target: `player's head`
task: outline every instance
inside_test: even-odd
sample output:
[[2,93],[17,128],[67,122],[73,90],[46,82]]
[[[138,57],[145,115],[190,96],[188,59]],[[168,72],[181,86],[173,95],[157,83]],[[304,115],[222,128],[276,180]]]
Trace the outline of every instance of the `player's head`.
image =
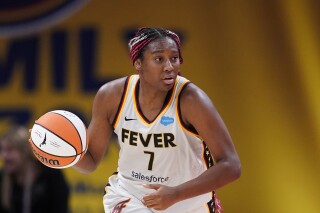
[[175,33],[169,30],[161,28],[150,28],[144,27],[139,29],[136,33],[135,37],[132,38],[129,42],[130,57],[132,64],[138,59],[144,60],[143,59],[143,53],[150,42],[166,37],[170,37],[173,41],[174,40],[178,48],[180,64],[184,61],[181,55],[181,49],[179,36]]
[[27,163],[34,159],[32,153],[29,143],[28,144],[29,133],[27,129],[23,127],[19,126],[14,126],[8,130],[0,140],[0,153],[3,160],[4,166],[4,170],[9,174],[13,174],[17,172],[23,168]]

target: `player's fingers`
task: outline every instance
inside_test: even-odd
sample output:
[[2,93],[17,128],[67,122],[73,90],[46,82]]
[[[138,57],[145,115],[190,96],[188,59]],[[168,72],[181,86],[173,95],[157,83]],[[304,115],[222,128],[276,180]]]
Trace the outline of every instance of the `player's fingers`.
[[28,142],[30,145],[34,143],[33,142],[31,139],[28,139]]
[[143,197],[143,201],[148,202],[146,201],[154,200],[154,196],[151,194],[149,195],[147,195]]
[[31,133],[32,129],[29,129],[30,137],[29,138],[29,142],[31,142]]
[[144,202],[146,205],[154,205],[158,203],[154,200],[148,200]]
[[151,203],[146,205],[149,209],[150,208],[157,210],[164,210],[165,208],[160,204],[156,202],[155,203]]
[[157,208],[158,207],[158,203],[153,200],[148,201],[144,202],[144,205],[149,208]]

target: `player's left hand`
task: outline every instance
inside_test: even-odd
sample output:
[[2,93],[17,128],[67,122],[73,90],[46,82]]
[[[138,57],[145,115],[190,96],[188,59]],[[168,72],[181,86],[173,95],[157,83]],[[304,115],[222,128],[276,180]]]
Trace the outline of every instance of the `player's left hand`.
[[156,190],[156,191],[143,197],[143,204],[149,208],[152,208],[156,210],[164,210],[166,209],[175,203],[178,202],[177,197],[177,192],[174,187],[171,187],[158,184],[145,184],[144,187]]

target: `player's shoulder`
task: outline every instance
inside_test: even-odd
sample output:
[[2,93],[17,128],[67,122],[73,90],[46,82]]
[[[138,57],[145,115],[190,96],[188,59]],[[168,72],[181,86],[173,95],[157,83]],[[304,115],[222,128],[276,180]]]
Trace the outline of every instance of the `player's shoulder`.
[[213,103],[211,99],[207,94],[207,93],[202,90],[202,89],[192,82],[188,82],[188,84],[186,84],[180,93],[179,98],[180,105],[181,107],[186,108],[198,109],[203,106],[208,106],[208,104],[210,105]]
[[190,81],[186,83],[186,84],[183,88],[180,94],[180,99],[188,100],[193,101],[191,100],[202,98],[200,97],[206,96],[206,93],[199,87],[195,84],[192,82]]
[[120,103],[122,95],[124,91],[125,85],[128,78],[129,77],[123,77],[108,82],[101,86],[96,95],[94,99],[93,106],[93,111],[98,114],[101,115],[101,114],[105,115],[105,114],[109,117],[110,121],[111,124],[113,117],[113,116],[116,112]]
[[97,105],[103,105],[112,108],[117,106],[117,102],[118,104],[120,101],[120,99],[124,90],[125,84],[127,77],[123,77],[108,82],[101,86],[97,92],[95,96],[94,104]]

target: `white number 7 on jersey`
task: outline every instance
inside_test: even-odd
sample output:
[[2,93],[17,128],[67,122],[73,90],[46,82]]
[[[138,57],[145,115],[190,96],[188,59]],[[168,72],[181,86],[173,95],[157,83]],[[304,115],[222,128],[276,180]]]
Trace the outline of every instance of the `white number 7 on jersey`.
[[148,166],[148,170],[150,170],[151,171],[153,167],[154,156],[154,152],[146,151],[143,152],[146,154],[150,154],[150,157]]

